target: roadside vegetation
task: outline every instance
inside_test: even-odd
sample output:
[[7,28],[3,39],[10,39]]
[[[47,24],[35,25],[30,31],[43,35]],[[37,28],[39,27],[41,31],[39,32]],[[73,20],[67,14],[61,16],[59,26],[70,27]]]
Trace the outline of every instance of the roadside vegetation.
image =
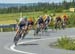
[[[48,2],[44,3],[40,3],[42,2],[31,4],[33,5],[25,6],[27,5],[13,7],[1,8],[0,9],[0,24],[5,24],[3,23],[8,24],[15,24],[16,22],[15,21],[16,19],[21,17],[21,14],[19,13],[22,13],[22,16],[33,17],[36,19],[39,17],[37,16],[48,14],[48,15],[55,14],[55,16],[63,16],[65,12],[67,15],[68,15],[70,20],[69,21],[70,25],[69,23],[69,27],[70,27],[74,24],[75,20],[74,21],[75,16],[75,12],[71,12],[70,13],[69,8],[71,8],[75,7],[75,3],[74,0],[70,2],[68,2],[65,0],[62,1],[64,2],[60,3],[53,3],[55,2],[51,3],[46,3]],[[72,15],[73,15],[73,16],[72,17]],[[52,17],[53,17],[53,16],[52,15]],[[10,21],[11,21],[11,22],[10,23]],[[72,21],[72,22],[71,23],[71,21]]]
[[75,39],[73,39],[70,37],[65,36],[60,38],[53,44],[53,47],[62,49],[71,50],[75,50]]
[[[69,9],[70,8],[71,8],[75,7],[75,3],[74,0],[72,2],[68,2],[65,0],[62,1],[64,2],[60,3],[53,3],[55,2],[51,3],[36,3],[38,4],[35,3],[34,5],[26,6],[20,6],[12,7],[4,8],[0,8],[0,24],[16,24],[16,19],[20,18],[22,16],[27,16],[28,18],[31,17],[34,19],[35,22],[39,16],[42,15],[48,14],[49,15],[53,18],[53,17],[61,16],[61,17],[66,13],[68,17],[69,20],[68,23],[67,27],[75,27],[75,10],[74,12],[70,12]],[[55,26],[53,24],[55,23],[51,22],[53,23],[49,26],[51,27]],[[54,15],[55,15],[56,16],[54,16]],[[0,28],[0,30],[1,30],[1,29]],[[6,30],[7,30],[7,29],[6,28]],[[11,30],[11,29],[10,28],[10,30]]]

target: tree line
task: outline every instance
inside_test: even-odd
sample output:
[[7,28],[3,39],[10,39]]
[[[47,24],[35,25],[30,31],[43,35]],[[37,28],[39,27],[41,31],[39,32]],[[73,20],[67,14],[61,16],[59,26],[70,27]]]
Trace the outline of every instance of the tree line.
[[37,11],[41,11],[46,12],[50,10],[50,11],[55,12],[60,12],[65,9],[66,10],[70,8],[71,7],[75,7],[75,1],[74,0],[69,2],[68,2],[65,0],[61,3],[53,3],[55,2],[51,3],[37,3],[37,5],[33,4],[35,5],[25,6],[20,6],[12,7],[4,8],[0,8],[0,14],[9,13],[13,13],[26,12],[32,12],[35,11],[33,12]]

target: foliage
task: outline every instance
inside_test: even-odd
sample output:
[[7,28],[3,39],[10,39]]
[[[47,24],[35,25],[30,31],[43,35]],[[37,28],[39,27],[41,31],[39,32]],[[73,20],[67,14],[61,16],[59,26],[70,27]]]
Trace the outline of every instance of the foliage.
[[[62,8],[62,10],[67,9],[69,9],[71,7],[75,7],[75,2],[74,1],[72,2],[68,2],[65,0],[61,3],[53,3],[55,2],[51,3],[46,3],[48,2],[44,3],[36,3],[33,5],[28,6],[26,5],[13,7],[1,8],[0,7],[0,12],[1,14],[8,13],[13,13],[26,12],[32,12],[41,11],[45,11],[46,12],[48,10],[54,11],[55,8],[56,10],[56,12],[60,12],[61,10]],[[60,10],[60,8],[61,8],[61,9]]]
[[55,9],[55,13],[56,11],[58,13],[63,11],[63,9],[61,8],[57,9]]
[[69,17],[68,23],[73,26],[75,25],[75,14],[73,13],[71,13]]
[[5,32],[14,31],[16,29],[12,28],[0,28],[0,32]]
[[75,50],[75,46],[74,39],[73,39],[69,37],[68,37],[64,36],[66,37],[61,37],[61,38],[57,40],[57,47],[69,50]]

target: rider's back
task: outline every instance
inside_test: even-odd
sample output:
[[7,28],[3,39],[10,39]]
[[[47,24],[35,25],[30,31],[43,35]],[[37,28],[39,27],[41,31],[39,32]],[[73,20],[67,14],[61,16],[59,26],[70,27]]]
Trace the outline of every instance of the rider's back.
[[28,24],[29,24],[33,25],[34,23],[33,19],[31,18],[28,19]]
[[26,22],[24,18],[20,18],[19,23],[20,24],[26,24],[27,20]]
[[39,18],[38,20],[38,24],[40,24],[44,22],[42,18]]
[[45,22],[48,22],[49,23],[51,19],[52,18],[48,16],[45,20]]
[[56,20],[57,22],[62,20],[61,17],[56,17]]
[[64,21],[67,21],[68,20],[67,16],[62,17],[64,18]]

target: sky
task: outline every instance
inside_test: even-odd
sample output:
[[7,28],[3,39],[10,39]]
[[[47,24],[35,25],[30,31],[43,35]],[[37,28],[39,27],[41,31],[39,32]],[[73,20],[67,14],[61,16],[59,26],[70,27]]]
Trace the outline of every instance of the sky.
[[[64,1],[62,0],[0,0],[0,3],[32,3],[45,2],[49,2],[50,3],[55,2],[56,3]],[[71,0],[66,0],[69,1]]]

